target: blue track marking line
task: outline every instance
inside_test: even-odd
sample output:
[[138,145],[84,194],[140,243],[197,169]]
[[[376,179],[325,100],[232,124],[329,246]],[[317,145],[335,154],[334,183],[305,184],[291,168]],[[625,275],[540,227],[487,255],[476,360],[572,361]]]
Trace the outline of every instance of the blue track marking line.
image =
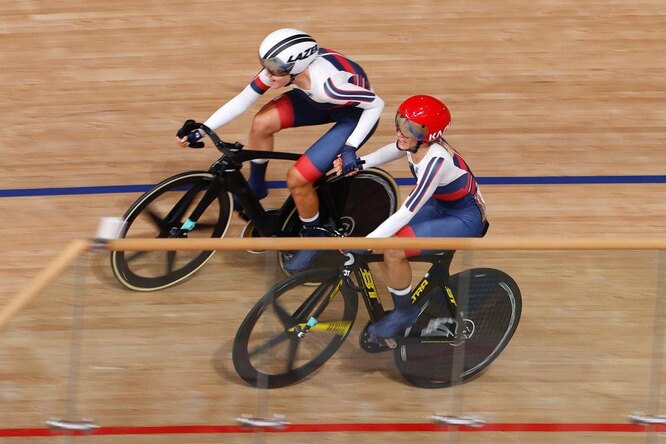
[[[666,175],[642,175],[628,176],[543,176],[521,177],[478,177],[477,182],[482,185],[557,185],[580,184],[659,184],[666,183]],[[133,193],[142,193],[152,188],[154,184],[138,184],[134,185],[98,186],[74,187],[60,187],[25,189],[0,189],[0,198],[7,197],[59,196],[72,195]],[[286,181],[267,181],[268,188],[279,189],[286,188]],[[415,178],[394,178],[400,186],[415,185]]]

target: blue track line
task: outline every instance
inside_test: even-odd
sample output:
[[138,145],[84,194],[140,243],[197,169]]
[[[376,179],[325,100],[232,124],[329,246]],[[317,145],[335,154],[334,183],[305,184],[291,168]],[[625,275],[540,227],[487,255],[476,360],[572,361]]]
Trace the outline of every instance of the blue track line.
[[[584,184],[657,184],[666,183],[666,175],[638,175],[634,176],[545,176],[523,177],[481,177],[477,178],[479,185],[553,185]],[[27,189],[8,189],[0,190],[0,198],[7,197],[59,196],[72,195],[101,194],[136,193],[142,193],[151,188],[154,184],[137,184],[135,185],[100,186],[39,188]],[[277,189],[286,188],[286,181],[267,181],[267,187]],[[414,185],[415,178],[395,178],[398,185],[405,186]]]

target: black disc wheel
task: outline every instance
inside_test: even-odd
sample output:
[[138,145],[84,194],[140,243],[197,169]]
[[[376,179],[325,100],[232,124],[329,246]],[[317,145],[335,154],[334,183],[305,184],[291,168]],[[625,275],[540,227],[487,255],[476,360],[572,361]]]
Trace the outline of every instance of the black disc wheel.
[[[395,361],[401,375],[408,382],[418,387],[431,388],[445,387],[471,379],[489,366],[506,347],[516,330],[520,319],[522,307],[521,293],[515,281],[508,275],[500,270],[485,268],[478,268],[465,271],[451,276],[448,286],[455,298],[457,305],[461,311],[462,325],[458,325],[455,319],[446,308],[434,310],[430,307],[426,308],[417,322],[408,332],[409,337],[418,337],[430,339],[432,343],[408,343],[397,347],[394,353]],[[446,307],[447,303],[440,303],[440,307]],[[437,303],[433,298],[430,303]]]

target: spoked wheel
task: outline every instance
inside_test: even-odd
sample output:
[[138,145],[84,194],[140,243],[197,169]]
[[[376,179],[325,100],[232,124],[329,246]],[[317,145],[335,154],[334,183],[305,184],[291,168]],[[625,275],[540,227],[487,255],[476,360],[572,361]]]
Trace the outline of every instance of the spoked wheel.
[[[466,381],[478,374],[490,365],[507,345],[515,332],[520,319],[522,307],[521,293],[515,281],[508,275],[500,270],[485,268],[476,268],[450,276],[449,285],[461,310],[464,325],[459,326],[447,310],[440,310],[438,315],[432,311],[426,316],[422,315],[409,332],[409,336],[428,337],[442,342],[429,344],[411,344],[398,346],[394,353],[395,362],[403,378],[408,382],[418,387],[431,388],[447,387],[453,383]],[[450,338],[449,344],[444,342]]]
[[[279,388],[295,383],[305,378],[323,365],[340,347],[351,330],[357,312],[358,302],[355,293],[346,288],[336,269],[312,269],[289,277],[276,285],[257,303],[244,319],[235,336],[232,353],[234,366],[239,376],[252,386],[260,388]],[[299,338],[298,331],[304,328],[313,315],[319,322]],[[317,287],[305,286],[307,282],[320,282]]]
[[[320,220],[339,232],[344,236],[363,237],[370,233],[396,211],[399,203],[399,191],[396,183],[389,174],[380,169],[370,168],[350,177],[327,176],[326,185],[317,188],[320,204]],[[286,220],[282,231],[285,236],[299,236],[302,225],[295,209]],[[327,252],[318,258],[313,267],[330,267],[337,266],[344,257],[336,252]],[[278,254],[280,266],[286,274],[291,274],[283,269],[283,264],[295,252],[285,251]]]
[[[192,230],[184,234],[180,229],[213,181],[215,176],[206,172],[187,172],[166,179],[144,194],[128,209],[124,216],[126,224],[124,238],[164,238],[177,237],[200,238],[218,238],[224,236],[230,224],[232,205],[231,196],[226,192],[221,192],[206,209]],[[213,255],[215,251],[114,251],[111,255],[111,263],[114,276],[125,286],[136,291],[152,291],[167,288],[184,280],[198,271]]]

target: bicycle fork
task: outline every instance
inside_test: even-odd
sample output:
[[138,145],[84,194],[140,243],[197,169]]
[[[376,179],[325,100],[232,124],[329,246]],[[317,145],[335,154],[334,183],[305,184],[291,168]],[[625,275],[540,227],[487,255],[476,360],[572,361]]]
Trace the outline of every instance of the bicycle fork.
[[[178,237],[191,231],[194,229],[199,219],[212,202],[219,196],[221,186],[218,181],[213,181],[206,191],[204,195],[187,219],[183,222],[179,228],[177,227],[172,228],[169,234],[172,237]],[[190,204],[192,200],[200,190],[192,188],[184,195],[180,202],[176,205],[172,211],[176,211],[178,213],[184,213],[187,208]],[[172,215],[170,214],[167,219],[174,216],[178,214]]]

